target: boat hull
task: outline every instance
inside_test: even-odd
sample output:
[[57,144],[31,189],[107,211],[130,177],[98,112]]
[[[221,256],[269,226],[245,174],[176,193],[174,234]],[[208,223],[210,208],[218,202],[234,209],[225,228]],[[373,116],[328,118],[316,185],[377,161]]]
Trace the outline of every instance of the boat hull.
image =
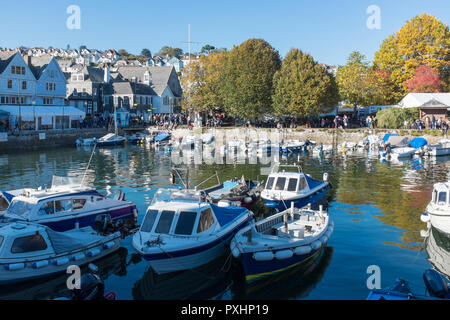
[[251,218],[249,217],[219,238],[200,246],[192,248],[169,252],[161,251],[160,253],[152,254],[144,254],[143,256],[148,262],[154,271],[159,274],[162,274],[179,271],[195,268],[210,262],[224,254],[229,246],[231,240],[238,231],[249,224]]
[[125,139],[121,140],[107,141],[101,142],[97,142],[97,147],[117,146],[124,145],[125,141]]
[[[253,257],[254,252],[243,253],[240,257],[245,276],[246,283],[252,283],[265,278],[275,275],[306,263],[319,257],[324,247],[326,247],[326,243],[319,248],[310,252],[311,253],[300,255],[294,255],[289,258],[279,260],[275,258],[269,261],[256,261]],[[282,251],[286,249],[279,250],[274,250],[274,255],[278,251]]]

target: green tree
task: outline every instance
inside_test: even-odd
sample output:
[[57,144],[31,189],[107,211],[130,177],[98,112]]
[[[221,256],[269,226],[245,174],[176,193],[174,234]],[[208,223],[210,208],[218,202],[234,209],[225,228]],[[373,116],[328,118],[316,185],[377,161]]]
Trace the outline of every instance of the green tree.
[[215,47],[208,44],[204,46],[203,46],[201,50],[201,53],[204,54],[208,54],[215,50],[216,49]]
[[79,47],[79,51],[81,51],[88,48],[87,47],[86,45],[82,45]]
[[119,55],[124,59],[126,59],[130,54],[124,49],[120,49],[118,52]]
[[419,112],[418,108],[390,108],[379,111],[376,116],[377,120],[377,126],[381,128],[398,129],[403,127],[405,120],[411,123],[419,118]]
[[437,71],[448,88],[449,82],[450,69],[448,62],[450,58],[450,36],[449,27],[431,15],[425,13],[408,21],[396,34],[389,36],[382,44],[379,50],[375,55],[374,60],[374,64],[377,68],[388,70],[391,74],[391,78],[397,89],[403,95],[409,92],[405,84],[414,77],[415,70],[422,65],[426,65]]
[[224,53],[212,53],[207,56],[201,56],[199,60],[192,62],[184,68],[181,77],[181,82],[183,89],[184,98],[182,102],[182,106],[183,110],[205,111],[216,109],[222,109],[224,104],[223,100],[222,89],[223,80],[222,77],[223,69],[226,57]]
[[144,48],[143,50],[142,48],[141,55],[141,56],[148,57],[146,58],[151,58],[152,56],[151,51],[148,49]]
[[163,46],[158,53],[158,55],[164,56],[167,55],[171,57],[175,57],[180,58],[183,54],[183,50],[179,48],[175,48],[168,46]]
[[330,112],[339,102],[338,88],[334,77],[322,66],[315,61],[311,55],[304,53],[298,49],[291,49],[282,63],[281,69],[275,73],[274,82],[275,92],[273,98],[274,109],[277,114],[282,115],[289,115],[305,117],[312,115],[316,115],[321,112]]
[[369,91],[367,83],[367,77],[370,71],[369,62],[365,61],[365,56],[357,51],[353,51],[350,55],[345,66],[339,67],[337,73],[336,78],[338,85],[341,98],[354,107],[356,113],[356,106],[368,106],[368,97]]
[[233,48],[227,55],[223,72],[223,94],[225,111],[232,116],[247,119],[254,118],[273,111],[272,104],[272,96],[274,92],[273,81],[275,72],[279,70],[281,65],[281,61],[279,53],[267,42],[262,39],[249,39],[240,45]]

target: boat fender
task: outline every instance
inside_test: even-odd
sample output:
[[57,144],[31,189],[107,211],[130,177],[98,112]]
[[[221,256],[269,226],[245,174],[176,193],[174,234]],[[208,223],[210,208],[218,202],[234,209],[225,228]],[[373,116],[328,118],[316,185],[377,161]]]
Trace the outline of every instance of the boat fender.
[[238,258],[240,257],[240,252],[238,248],[236,247],[232,249],[232,251],[233,257]]
[[244,199],[244,203],[248,204],[251,203],[253,199],[250,197],[245,197]]
[[253,259],[257,261],[270,261],[274,259],[274,254],[271,252],[257,252],[253,254]]
[[73,256],[72,257],[71,259],[74,261],[77,261],[85,258],[85,254],[83,253],[79,253]]
[[277,260],[281,260],[291,258],[293,255],[293,251],[291,250],[283,250],[275,253],[275,257]]
[[326,235],[326,234],[322,236],[319,241],[323,244],[325,245],[327,243],[328,239],[328,237]]
[[25,268],[25,263],[17,263],[13,264],[10,264],[5,266],[6,270],[12,271],[19,270]]
[[110,241],[110,242],[105,243],[103,246],[104,249],[108,249],[112,248],[115,244],[115,243],[114,241]]
[[93,250],[88,251],[88,256],[91,257],[98,255],[100,253],[100,249],[91,249]]
[[134,218],[137,218],[138,216],[138,212],[136,208],[133,208],[133,214]]
[[429,214],[425,212],[425,213],[422,214],[420,218],[422,222],[429,222],[430,220],[430,216]]
[[69,258],[65,257],[63,258],[55,259],[53,262],[53,264],[59,266],[59,265],[63,265],[69,262]]
[[313,242],[312,241],[311,246],[313,250],[317,250],[322,246],[322,242],[318,240],[317,240]]
[[311,246],[308,245],[304,246],[298,247],[294,249],[294,254],[297,255],[303,255],[308,254],[310,253],[312,249]]
[[32,263],[32,267],[36,269],[44,267],[49,265],[49,261],[45,260],[41,261],[40,261]]

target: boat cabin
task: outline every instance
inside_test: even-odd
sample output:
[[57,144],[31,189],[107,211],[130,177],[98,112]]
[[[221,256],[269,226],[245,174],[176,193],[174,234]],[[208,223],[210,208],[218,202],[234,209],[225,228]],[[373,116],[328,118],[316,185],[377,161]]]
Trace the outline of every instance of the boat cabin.
[[434,190],[433,190],[431,203],[438,206],[449,206],[449,197],[450,185],[446,183],[438,183],[434,185]]
[[8,224],[0,227],[0,256],[4,259],[24,258],[39,255],[43,255],[54,254],[54,251],[52,247],[51,242],[44,226],[19,222]]
[[25,189],[25,194],[13,198],[6,212],[7,216],[13,216],[20,217],[24,219],[32,220],[44,218],[51,215],[70,215],[85,210],[93,204],[97,203],[107,198],[92,189],[84,187],[65,191],[51,190],[39,190]]
[[172,203],[168,206],[160,204],[149,207],[139,232],[150,233],[157,235],[165,234],[175,236],[200,236],[212,231],[217,222],[217,219],[211,207],[208,203],[201,203],[180,202],[176,203]]
[[294,192],[296,193],[310,190],[304,173],[300,173],[282,172],[280,173],[270,174],[267,180],[266,185],[264,191],[281,191]]

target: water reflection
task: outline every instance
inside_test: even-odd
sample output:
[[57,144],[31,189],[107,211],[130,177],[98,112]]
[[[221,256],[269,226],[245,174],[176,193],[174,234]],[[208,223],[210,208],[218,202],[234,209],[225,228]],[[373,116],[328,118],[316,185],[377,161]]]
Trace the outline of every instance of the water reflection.
[[428,260],[432,265],[437,270],[442,273],[449,277],[450,275],[450,238],[433,227],[429,232],[429,236],[427,240],[426,249],[428,256]]
[[333,254],[333,247],[326,247],[318,258],[274,276],[263,279],[253,283],[246,284],[242,269],[236,268],[232,290],[233,299],[260,300],[271,300],[275,299],[279,300],[296,299],[300,299],[306,297],[316,286],[321,280],[331,261]]
[[145,272],[142,278],[135,283],[132,290],[133,298],[137,300],[199,300],[210,299],[221,295],[230,287],[231,283],[230,269],[231,265],[230,253],[229,253],[203,266],[193,269],[166,274],[157,274],[150,266]]

